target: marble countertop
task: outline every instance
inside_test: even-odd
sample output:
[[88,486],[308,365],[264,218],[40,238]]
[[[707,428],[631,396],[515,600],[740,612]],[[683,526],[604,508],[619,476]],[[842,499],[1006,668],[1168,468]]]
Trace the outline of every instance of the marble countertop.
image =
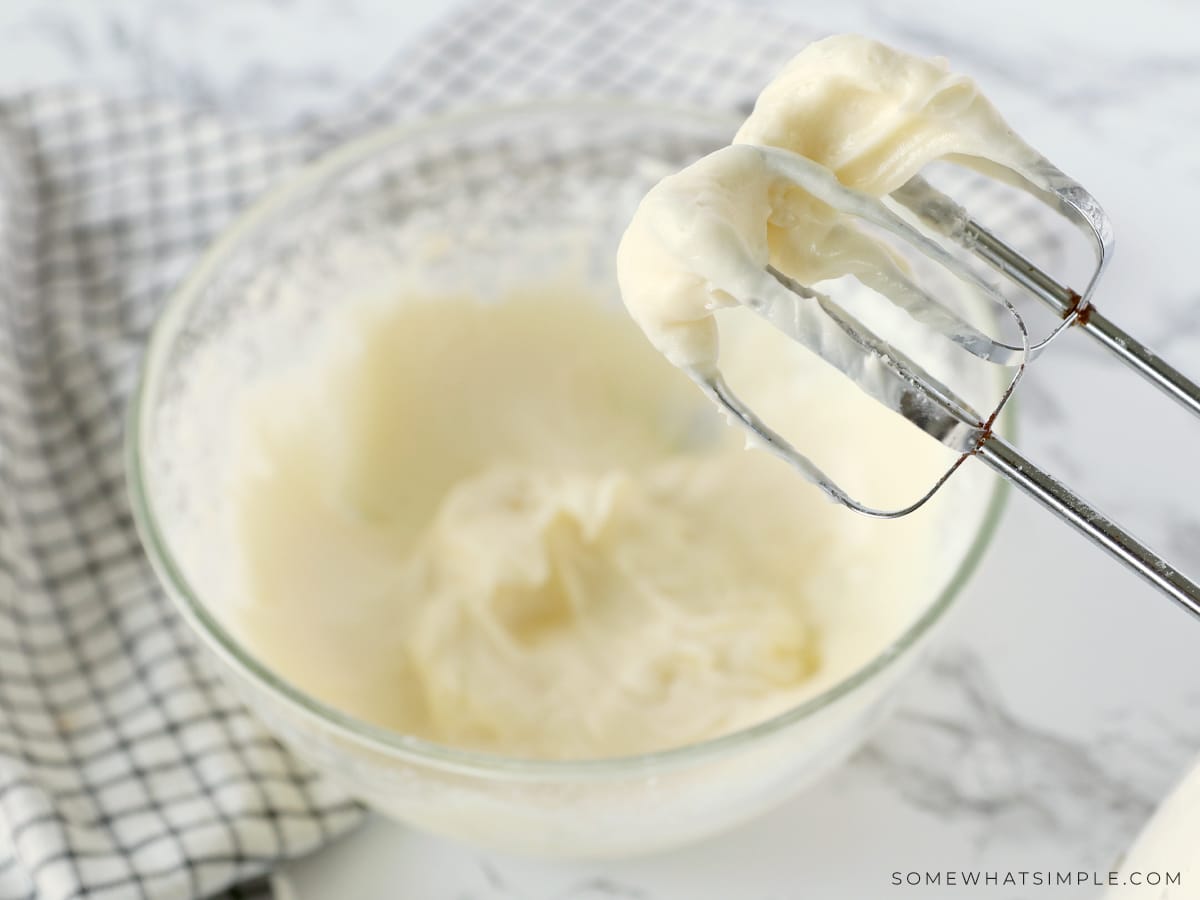
[[[666,856],[614,864],[546,864],[489,856],[378,822],[288,871],[302,898],[646,898],[872,898],[924,891],[889,887],[893,870],[1106,870],[1200,750],[1200,622],[1194,621],[1023,497],[1013,497],[998,536],[925,668],[875,739],[844,767],[777,811],[725,837]],[[825,31],[861,30],[918,51],[944,54],[977,78],[1019,131],[1093,190],[1116,223],[1119,251],[1097,297],[1099,306],[1190,374],[1200,379],[1200,286],[1195,277],[1194,224],[1200,189],[1200,8],[1180,0],[1101,5],[1076,0],[975,4],[933,0],[907,4],[904,18],[881,0],[827,0],[802,5],[806,21]],[[111,0],[105,3],[8,0],[0,13],[0,88],[84,81],[118,94],[147,91],[271,127],[331,107],[386,66],[400,47],[449,7],[445,3],[378,0]],[[1194,466],[1200,426],[1078,335],[1068,335],[1036,367],[1022,392],[1021,445],[1032,456],[1192,573],[1200,572],[1200,481]],[[1054,897],[1096,897],[1096,887],[1054,889]]]

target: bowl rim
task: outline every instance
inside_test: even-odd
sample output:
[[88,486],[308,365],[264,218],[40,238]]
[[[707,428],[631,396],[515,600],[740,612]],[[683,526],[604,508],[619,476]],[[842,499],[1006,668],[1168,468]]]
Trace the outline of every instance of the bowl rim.
[[152,567],[174,605],[206,645],[237,672],[308,719],[350,741],[390,757],[474,776],[539,780],[626,777],[633,772],[692,764],[778,733],[836,703],[889,668],[940,621],[975,570],[996,531],[1007,496],[1007,483],[997,478],[972,543],[938,596],[896,637],[866,663],[820,693],[761,722],[697,742],[640,754],[581,759],[545,759],[516,757],[446,745],[378,726],[343,712],[300,689],[254,656],[209,609],[186,577],[159,525],[143,461],[149,436],[145,402],[153,393],[180,319],[214,273],[247,236],[301,193],[393,144],[438,131],[530,115],[643,114],[735,130],[740,120],[733,115],[674,105],[602,98],[579,97],[466,108],[366,133],[309,162],[253,202],[224,229],[170,295],[151,330],[130,404],[124,443],[126,484],[135,526]]

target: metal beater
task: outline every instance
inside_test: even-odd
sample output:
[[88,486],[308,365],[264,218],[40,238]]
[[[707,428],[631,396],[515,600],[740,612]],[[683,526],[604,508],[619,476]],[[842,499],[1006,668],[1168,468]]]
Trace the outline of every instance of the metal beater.
[[768,267],[781,289],[767,297],[741,297],[739,301],[852,378],[863,390],[960,455],[923,498],[900,510],[879,510],[858,502],[741,402],[720,375],[696,376],[702,388],[772,451],[818,485],[832,499],[866,515],[889,518],[908,514],[925,502],[968,457],[978,458],[1193,614],[1200,617],[1200,584],[1178,571],[1139,540],[1030,461],[992,430],[997,417],[1030,360],[1068,326],[1080,328],[1190,411],[1200,417],[1200,388],[1093,308],[1089,301],[1112,252],[1112,225],[1095,199],[1077,182],[1048,165],[1044,185],[1016,184],[1078,226],[1095,246],[1096,266],[1082,293],[1066,287],[972,219],[968,213],[918,175],[888,196],[937,236],[959,246],[1056,311],[1062,320],[1044,340],[1031,344],[1025,324],[1011,303],[942,245],[878,199],[843,186],[829,169],[789,151],[757,146],[769,168],[833,208],[886,231],[990,299],[1014,319],[1021,337],[1020,344],[982,343],[977,332],[914,284],[904,308],[910,317],[982,359],[1014,365],[1014,373],[996,408],[982,416],[946,385],[872,331],[829,296]]

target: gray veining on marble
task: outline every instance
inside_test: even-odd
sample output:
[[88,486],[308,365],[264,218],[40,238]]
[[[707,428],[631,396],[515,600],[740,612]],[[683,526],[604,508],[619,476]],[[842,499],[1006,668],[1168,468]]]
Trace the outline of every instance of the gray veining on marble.
[[[381,823],[295,870],[304,898],[332,896],[558,900],[750,898],[874,898],[899,895],[887,885],[892,870],[914,868],[1104,868],[1127,844],[1160,796],[1200,751],[1200,627],[1024,499],[1015,497],[995,542],[932,658],[876,739],[847,765],[783,808],[723,838],[656,859],[608,864],[543,864],[488,857]],[[864,30],[922,52],[944,54],[979,79],[1017,128],[1100,197],[1117,225],[1118,255],[1097,297],[1098,306],[1193,375],[1200,377],[1200,285],[1195,276],[1195,226],[1200,190],[1200,7],[1180,0],[1152,0],[1124,5],[1030,0],[996,5],[929,0],[901,5],[878,0],[797,3],[798,13],[827,31]],[[330,109],[381,72],[419,29],[457,4],[379,0],[75,0],[8,0],[0,10],[0,90],[80,82],[121,95],[149,93],[274,129]],[[1160,547],[1182,567],[1200,573],[1200,427],[1078,335],[1068,335],[1033,371],[1021,395],[1020,443],[1030,454]],[[1055,897],[1096,896],[1084,888]]]
[[901,710],[859,758],[911,805],[963,829],[982,852],[993,846],[1044,840],[1071,852],[1070,858],[1087,865],[1104,866],[1121,852],[1129,835],[1150,814],[1158,797],[1175,781],[1177,765],[1200,745],[1200,691],[1189,699],[1190,722],[1163,721],[1151,711],[1118,711],[1083,740],[1026,722],[1000,698],[980,656],[960,648],[946,648],[930,663],[916,692],[919,702]]

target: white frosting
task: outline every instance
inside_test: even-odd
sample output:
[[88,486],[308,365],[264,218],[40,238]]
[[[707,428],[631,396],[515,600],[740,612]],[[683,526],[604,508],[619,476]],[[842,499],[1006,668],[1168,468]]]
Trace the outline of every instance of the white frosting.
[[[231,501],[244,580],[229,615],[232,625],[267,664],[317,697],[368,721],[441,742],[521,756],[568,758],[620,755],[685,744],[763,720],[834,684],[880,651],[927,602],[946,571],[937,512],[885,527],[827,503],[774,458],[746,450],[684,376],[661,359],[623,314],[566,285],[521,291],[498,302],[412,295],[381,303],[348,304],[322,326],[326,342],[298,370],[265,381],[245,397]],[[753,315],[730,324],[728,371],[765,411],[786,425],[850,413],[853,440],[884,434],[890,449],[876,459],[846,456],[843,470],[874,490],[908,492],[942,462],[937,447],[898,423]],[[801,390],[777,390],[780,372]]]
[[859,36],[839,35],[808,45],[764,91],[731,145],[664,179],[647,194],[630,225],[618,252],[618,275],[627,307],[653,343],[673,363],[708,378],[717,367],[718,345],[714,310],[742,303],[785,306],[796,322],[791,333],[854,375],[852,356],[838,345],[845,339],[807,304],[800,304],[765,270],[768,264],[804,285],[850,274],[945,333],[953,334],[985,358],[1004,355],[987,338],[946,320],[907,278],[903,262],[858,227],[863,203],[850,194],[839,198],[854,214],[839,211],[813,194],[821,174],[788,162],[787,154],[796,154],[831,171],[837,184],[877,197],[896,189],[934,159],[948,158],[996,173],[1001,166],[1037,185],[1045,185],[1050,165],[1007,126],[971,80],[948,72],[945,62],[912,56]]
[[934,159],[968,157],[1008,167],[1038,182],[1045,160],[1012,130],[971,78],[951,72],[946,59],[917,57],[860,35],[835,35],[810,44],[790,62],[760,94],[753,111],[734,138],[735,142],[784,148],[830,168],[842,183],[877,197],[892,192]]

